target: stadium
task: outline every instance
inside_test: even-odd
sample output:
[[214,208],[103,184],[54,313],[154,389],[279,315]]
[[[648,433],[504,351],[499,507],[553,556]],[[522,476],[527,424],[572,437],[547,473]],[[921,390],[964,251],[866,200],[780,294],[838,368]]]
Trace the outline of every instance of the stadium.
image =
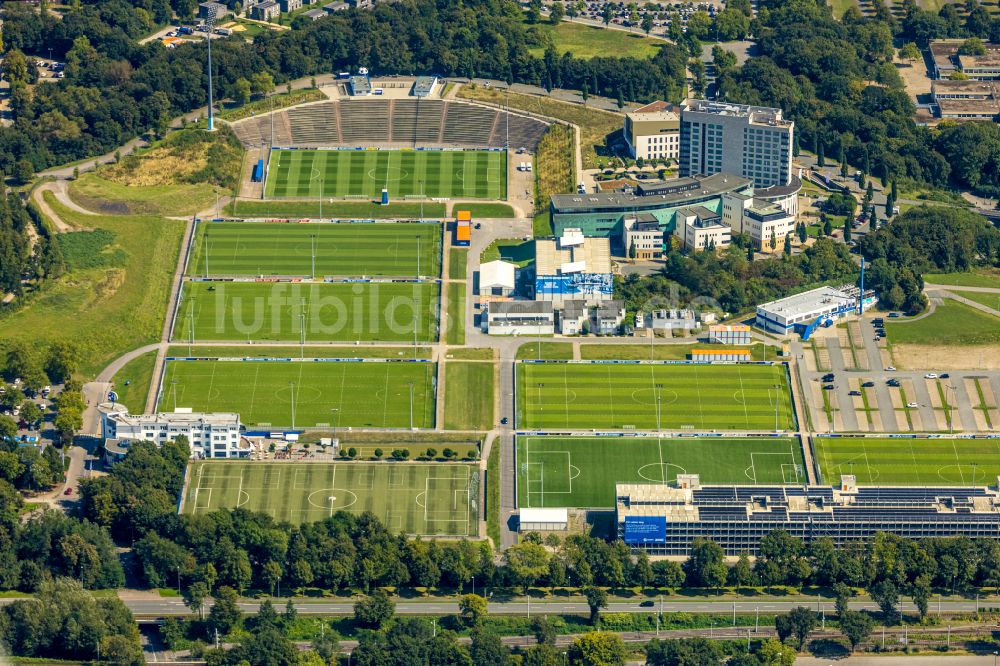
[[497,200],[507,199],[507,151],[514,149],[534,153],[549,125],[543,120],[477,104],[450,100],[419,98],[390,99],[345,97],[341,99],[311,103],[235,122],[232,127],[251,156],[256,155],[258,165],[252,178],[244,183],[242,197],[262,199],[330,198],[351,199],[436,199],[441,198]]

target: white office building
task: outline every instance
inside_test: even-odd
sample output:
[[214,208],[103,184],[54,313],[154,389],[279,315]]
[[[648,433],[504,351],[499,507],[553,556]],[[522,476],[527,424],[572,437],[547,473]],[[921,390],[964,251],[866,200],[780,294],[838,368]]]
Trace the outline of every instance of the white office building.
[[250,449],[241,436],[241,424],[239,414],[231,413],[196,413],[187,409],[151,414],[130,414],[125,406],[117,403],[102,403],[98,408],[101,418],[101,429],[102,437],[113,442],[112,448],[123,455],[132,441],[150,441],[160,445],[184,435],[188,440],[193,458],[236,458],[249,456]]
[[795,217],[779,204],[770,202],[741,194],[729,193],[722,196],[722,222],[730,227],[734,233],[743,233],[749,236],[756,250],[763,252],[782,252],[787,237],[795,231]]
[[487,333],[491,335],[553,335],[555,328],[555,314],[552,303],[548,301],[503,301],[490,303],[485,316]]
[[662,101],[657,101],[625,114],[623,134],[632,157],[638,159],[678,159],[679,153],[680,131],[679,133],[680,118],[671,105]]
[[681,241],[685,250],[690,252],[721,248],[728,246],[731,240],[731,229],[723,223],[719,214],[703,206],[699,206],[680,208],[675,215],[675,234]]
[[791,185],[793,175],[791,170],[794,123],[784,119],[780,109],[701,100],[689,100],[681,106],[679,159],[681,178],[700,174],[710,175],[722,172],[741,175],[752,180],[756,189]]
[[[838,288],[825,286],[757,306],[755,325],[769,332],[785,335],[795,331],[802,333],[817,321],[835,321],[858,313],[859,290],[856,286],[849,285]],[[865,293],[864,305],[866,308],[874,303],[875,298],[873,293],[869,291]]]

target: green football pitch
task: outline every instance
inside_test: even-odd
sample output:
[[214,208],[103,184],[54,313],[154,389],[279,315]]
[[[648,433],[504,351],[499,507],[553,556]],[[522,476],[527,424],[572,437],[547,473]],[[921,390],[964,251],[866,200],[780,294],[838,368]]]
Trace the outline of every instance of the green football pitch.
[[244,424],[265,427],[350,427],[405,428],[412,426],[416,428],[434,427],[435,364],[424,362],[349,362],[307,361],[167,361],[163,377],[159,405],[160,411],[171,411],[176,407],[187,407],[196,412],[238,412]]
[[210,276],[370,276],[438,276],[440,271],[441,238],[442,228],[440,224],[424,223],[378,223],[366,224],[336,223],[290,224],[208,222],[200,225],[188,269],[189,275]]
[[300,342],[303,324],[306,342],[373,340],[391,342],[425,342],[437,339],[438,304],[440,285],[426,282],[342,283],[236,282],[186,282],[174,327],[174,340],[193,341],[281,341]]
[[801,446],[795,438],[662,438],[538,437],[518,437],[517,444],[517,494],[520,507],[560,507],[605,508],[614,506],[616,483],[673,483],[678,474],[699,474],[701,483],[714,485],[743,484],[779,485],[805,483]]
[[680,430],[759,430],[794,429],[794,422],[785,369],[782,365],[621,364],[520,363],[517,367],[518,427],[546,429],[657,429]]
[[305,463],[230,461],[192,462],[189,485],[182,506],[182,512],[198,514],[240,507],[269,514],[278,520],[297,524],[325,519],[337,511],[356,513],[371,511],[392,531],[418,535],[441,536],[478,536],[478,517],[479,471],[474,465],[434,463],[395,463],[315,462]]
[[497,200],[506,198],[506,154],[500,151],[324,150],[276,150],[271,154],[264,196],[271,198],[366,197],[377,199],[386,187],[392,200],[410,196],[493,199]]
[[841,474],[854,474],[859,485],[885,485],[890,486],[993,485],[1000,474],[1000,439],[914,438],[845,438],[814,437],[811,442],[826,484],[838,484]]

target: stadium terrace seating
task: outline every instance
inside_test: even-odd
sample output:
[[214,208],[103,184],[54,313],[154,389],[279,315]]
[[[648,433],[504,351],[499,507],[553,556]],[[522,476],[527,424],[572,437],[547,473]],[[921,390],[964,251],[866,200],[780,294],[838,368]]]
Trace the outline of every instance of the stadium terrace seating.
[[[507,145],[514,149],[524,147],[533,152],[549,126],[544,121],[512,113],[508,116],[501,110],[463,102],[407,98],[394,100],[370,99],[314,103],[275,112],[273,126],[274,146],[424,146],[503,147]],[[271,143],[272,122],[269,114],[235,122],[232,126],[241,142],[248,147]]]

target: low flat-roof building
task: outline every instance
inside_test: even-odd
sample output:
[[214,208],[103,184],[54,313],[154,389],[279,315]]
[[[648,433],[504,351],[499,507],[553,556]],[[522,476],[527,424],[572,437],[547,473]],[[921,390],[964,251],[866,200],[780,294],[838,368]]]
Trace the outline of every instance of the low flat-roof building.
[[669,159],[676,160],[679,156],[680,128],[680,117],[668,102],[657,101],[625,114],[623,135],[633,158],[649,160]]
[[623,300],[612,300],[601,304],[595,308],[594,315],[594,332],[600,335],[613,335],[618,333],[626,315],[625,304]]
[[486,314],[487,332],[492,335],[553,335],[555,327],[555,316],[552,303],[545,301],[507,301],[489,303]]
[[[367,75],[359,75],[350,76],[348,84],[350,96],[366,96],[372,94],[372,88],[370,80]],[[327,5],[323,7],[326,9]]]
[[324,17],[328,15],[326,11],[321,8],[316,8],[308,10],[302,13],[302,15],[314,21]]
[[535,300],[550,301],[557,307],[567,300],[582,300],[592,305],[612,299],[613,288],[609,238],[585,238],[579,229],[565,229],[558,239],[539,239],[535,241]]
[[709,326],[708,330],[710,343],[728,345],[747,345],[751,344],[751,326],[743,324],[732,325],[716,324]]
[[658,309],[652,311],[649,315],[648,327],[655,331],[667,331],[680,330],[689,331],[699,327],[699,324],[696,312],[690,309]]
[[348,10],[351,7],[345,2],[340,1],[336,1],[323,5],[322,10],[327,14],[332,14]]
[[562,308],[559,312],[559,332],[563,335],[577,335],[586,333],[590,318],[590,309],[583,300],[571,300],[569,301],[564,301]]
[[559,236],[566,228],[579,228],[587,237],[619,238],[623,236],[623,226],[625,218],[635,218],[644,213],[649,215],[658,222],[666,235],[673,233],[675,226],[675,213],[682,208],[699,205],[720,213],[722,194],[729,192],[745,193],[753,197],[754,189],[750,179],[728,174],[718,174],[711,176],[698,176],[662,181],[643,181],[633,188],[627,187],[619,190],[585,194],[563,194],[551,196],[550,217],[554,233]]
[[801,469],[788,469],[786,486],[701,486],[698,474],[678,475],[678,487],[661,484],[616,484],[616,514],[618,535],[629,547],[655,555],[686,556],[695,537],[709,538],[718,544],[728,556],[756,555],[762,538],[778,528],[808,544],[818,538],[830,538],[838,549],[850,543],[873,538],[879,532],[898,534],[914,539],[963,536],[972,539],[1000,540],[1000,494],[994,487],[857,487],[852,476],[842,476],[840,486],[803,486]]
[[428,97],[432,96],[438,84],[438,78],[435,76],[421,76],[416,79],[413,85],[412,92],[413,96],[420,98]]
[[198,413],[183,409],[153,414],[129,414],[127,408],[119,403],[102,403],[98,408],[101,418],[101,435],[106,440],[112,440],[115,451],[120,452],[126,450],[132,441],[150,441],[159,445],[182,436],[186,437],[189,443],[192,457],[207,458],[236,458],[249,456],[250,449],[242,442],[240,416],[234,413]]
[[[806,339],[817,326],[825,321],[833,321],[859,313],[860,301],[860,292],[857,287],[847,285],[840,288],[826,286],[804,292],[757,306],[755,325],[764,330],[782,335],[798,332]],[[874,292],[867,291],[864,298],[864,308],[868,307],[875,302]]]
[[564,508],[525,508],[519,509],[518,532],[543,531],[564,531],[568,529],[568,510]]
[[693,349],[690,353],[690,360],[701,362],[744,362],[752,360],[752,356],[750,350],[724,347],[706,347]]
[[930,42],[929,47],[932,63],[932,74],[935,79],[947,79],[954,73],[960,71],[970,79],[977,80],[993,80],[1000,79],[1000,44],[994,43],[985,43],[986,54],[977,56],[973,55],[958,54],[965,39],[943,39]]
[[481,264],[479,274],[479,286],[480,294],[494,296],[509,296],[514,292],[516,284],[516,265],[500,260],[496,260]]
[[722,223],[721,214],[699,205],[680,209],[676,212],[676,219],[675,234],[680,240],[684,249],[689,252],[693,252],[727,247],[730,243],[731,237],[730,227]]
[[991,81],[957,80],[937,80],[932,82],[932,94],[938,113],[938,118],[960,121],[966,120],[975,121],[993,121],[1000,120],[1000,94],[997,89],[997,84]]

